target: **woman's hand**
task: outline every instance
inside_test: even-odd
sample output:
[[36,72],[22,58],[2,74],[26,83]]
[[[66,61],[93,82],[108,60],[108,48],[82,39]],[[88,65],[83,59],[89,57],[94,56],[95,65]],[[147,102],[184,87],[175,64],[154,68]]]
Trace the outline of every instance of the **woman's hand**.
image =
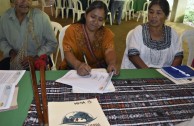
[[91,67],[85,63],[81,63],[77,68],[77,71],[78,75],[83,76],[90,75],[91,69]]
[[113,71],[114,71],[114,76],[118,76],[119,74],[119,70],[116,64],[109,64],[107,68],[107,72],[109,73]]

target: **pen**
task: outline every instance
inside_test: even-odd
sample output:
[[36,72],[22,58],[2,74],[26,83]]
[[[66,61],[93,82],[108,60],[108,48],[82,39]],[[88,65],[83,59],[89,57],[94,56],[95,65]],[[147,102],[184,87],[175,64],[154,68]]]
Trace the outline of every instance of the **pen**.
[[[82,51],[83,55],[84,61],[88,66],[88,64],[85,53],[83,52]],[[89,77],[91,77],[91,73],[90,72],[86,70],[89,74]]]
[[88,66],[88,64],[84,51],[83,54],[84,61]]
[[111,80],[114,73],[114,71],[112,71],[108,77],[106,81],[106,83],[104,87],[101,89],[103,90],[107,89],[105,88],[108,87],[108,85],[109,85]]

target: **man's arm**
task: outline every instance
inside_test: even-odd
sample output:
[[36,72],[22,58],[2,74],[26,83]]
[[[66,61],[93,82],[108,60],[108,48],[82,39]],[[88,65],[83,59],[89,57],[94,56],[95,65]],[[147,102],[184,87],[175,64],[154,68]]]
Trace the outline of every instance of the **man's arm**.
[[4,23],[3,22],[3,17],[1,17],[0,20],[0,49],[3,53],[4,57],[9,57],[10,55],[9,54],[12,48],[9,44],[6,38],[5,32],[3,28]]
[[54,52],[55,52],[58,44],[56,37],[54,33],[54,31],[51,24],[49,17],[45,14],[43,14],[43,26],[39,26],[42,27],[43,27],[43,32],[41,37],[45,39],[46,41],[46,43],[40,47],[39,51],[38,52],[39,57],[40,55],[45,54],[49,55]]
[[178,66],[182,64],[182,61],[183,57],[181,56],[176,56],[173,61],[172,64],[172,66]]

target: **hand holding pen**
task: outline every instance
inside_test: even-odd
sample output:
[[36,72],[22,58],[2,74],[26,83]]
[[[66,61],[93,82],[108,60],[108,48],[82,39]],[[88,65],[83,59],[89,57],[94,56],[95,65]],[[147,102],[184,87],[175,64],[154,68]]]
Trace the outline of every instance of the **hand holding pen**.
[[91,68],[88,64],[85,53],[83,53],[83,58],[85,63],[81,63],[78,68],[77,71],[77,73],[81,76],[89,76],[87,75],[91,76],[90,73],[91,75],[90,71],[91,73]]

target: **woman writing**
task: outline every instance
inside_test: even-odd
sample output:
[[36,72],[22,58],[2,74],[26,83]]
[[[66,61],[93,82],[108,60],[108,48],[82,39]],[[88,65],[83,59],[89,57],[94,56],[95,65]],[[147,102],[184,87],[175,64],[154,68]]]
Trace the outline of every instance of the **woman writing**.
[[152,1],[149,6],[148,15],[148,23],[143,24],[138,26],[133,30],[130,38],[128,44],[127,50],[124,55],[123,61],[121,67],[123,69],[145,68],[159,68],[169,66],[174,66],[181,65],[183,56],[182,46],[180,42],[178,40],[178,36],[176,32],[170,27],[165,25],[165,21],[169,15],[170,10],[169,9],[169,5],[167,1],[168,0],[152,0]]
[[117,66],[116,55],[114,47],[114,40],[113,42],[114,34],[107,28],[103,27],[103,25],[107,16],[107,12],[108,12],[106,5],[101,1],[96,1],[92,3],[91,3],[84,16],[77,23],[70,25],[67,29],[64,37],[63,44],[65,58],[60,67],[60,69],[76,69],[78,74],[82,76],[90,74],[91,68],[107,68],[107,71],[110,72],[114,71],[115,76],[119,73]]

